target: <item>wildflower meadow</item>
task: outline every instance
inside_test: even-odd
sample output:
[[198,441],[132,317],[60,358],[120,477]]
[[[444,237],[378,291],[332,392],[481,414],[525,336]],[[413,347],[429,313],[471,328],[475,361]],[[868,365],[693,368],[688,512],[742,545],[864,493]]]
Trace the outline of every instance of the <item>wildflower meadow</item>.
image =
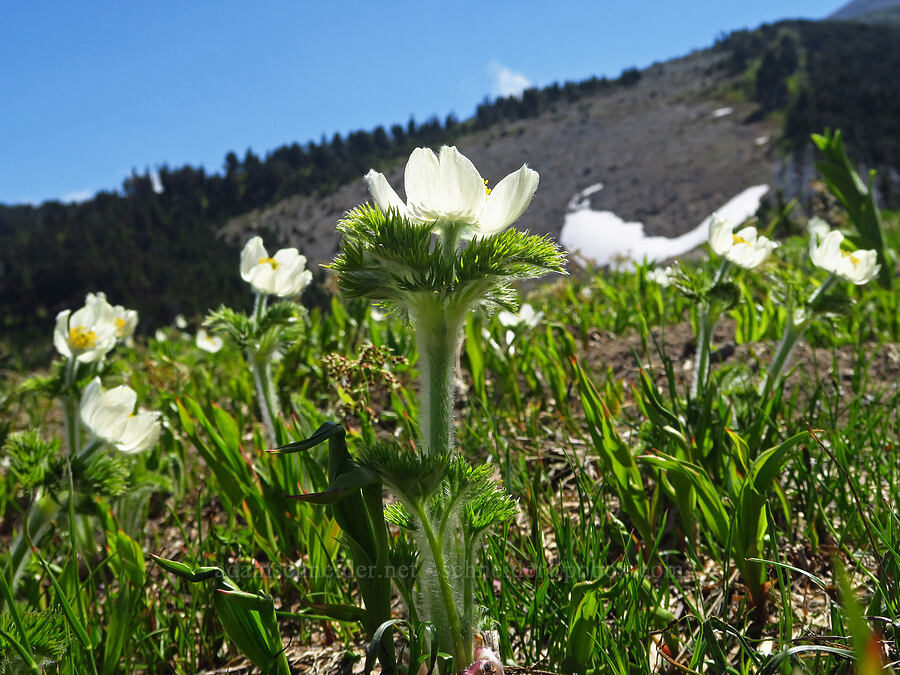
[[745,223],[713,218],[707,245],[685,259],[595,271],[551,239],[515,227],[541,186],[539,173],[525,165],[491,185],[456,147],[414,149],[404,169],[404,197],[375,169],[364,176],[371,197],[336,221],[341,251],[326,268],[334,294],[316,305],[301,301],[314,279],[302,252],[249,236],[233,269],[246,284],[249,311],[222,305],[168,326],[142,326],[136,309],[119,306],[99,288],[46,326],[55,357],[34,371],[12,373],[0,385],[0,673],[301,673],[305,672],[462,673],[889,673],[900,658],[900,347],[900,304],[894,279],[898,215],[880,211],[868,183],[855,172],[837,132],[816,137],[819,176],[840,208],[827,222],[785,204]]

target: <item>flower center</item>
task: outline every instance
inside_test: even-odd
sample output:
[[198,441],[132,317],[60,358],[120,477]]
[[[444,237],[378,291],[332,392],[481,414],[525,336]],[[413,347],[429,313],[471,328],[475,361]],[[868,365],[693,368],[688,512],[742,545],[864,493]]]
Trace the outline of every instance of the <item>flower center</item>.
[[488,179],[483,179],[485,186],[486,195],[489,195],[491,192],[491,188],[487,187],[488,183]]
[[744,238],[736,234],[733,234],[733,245],[742,244],[751,245],[749,241],[748,241]]
[[273,270],[278,268],[279,264],[274,258],[270,257],[261,257],[258,262],[261,266],[263,264],[268,264],[272,266]]
[[93,330],[89,330],[83,326],[77,326],[69,330],[68,343],[73,349],[81,351],[93,348],[96,344],[97,336]]
[[122,336],[126,323],[126,321],[119,317],[115,317],[115,323],[118,336]]
[[845,258],[849,258],[851,263],[855,268],[861,262],[859,258],[850,252],[841,251],[841,255]]

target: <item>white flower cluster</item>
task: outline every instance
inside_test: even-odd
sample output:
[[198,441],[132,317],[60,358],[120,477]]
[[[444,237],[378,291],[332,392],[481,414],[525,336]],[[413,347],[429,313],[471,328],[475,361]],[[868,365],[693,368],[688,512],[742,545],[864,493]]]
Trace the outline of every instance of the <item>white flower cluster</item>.
[[[64,310],[57,315],[53,338],[56,349],[75,366],[100,362],[118,342],[130,340],[138,322],[138,312],[108,302],[104,293],[87,293],[84,306],[74,311]],[[158,412],[135,412],[137,396],[132,389],[124,385],[102,393],[100,380],[97,376],[85,389],[81,397],[80,414],[83,422],[93,435],[112,445],[122,452],[135,453],[152,447],[158,439],[161,429]]]
[[117,341],[124,341],[132,336],[138,321],[137,311],[126,309],[122,305],[113,306],[107,302],[105,293],[87,293],[84,306],[74,312],[67,310],[62,311],[57,315],[54,333],[54,345],[61,355],[72,358],[81,363],[92,363],[101,360],[115,345]]
[[[880,269],[876,250],[861,250],[847,251],[842,248],[844,236],[818,217],[813,217],[809,223],[810,241],[809,254],[814,265],[846,281],[859,285],[867,283],[876,277]],[[752,269],[760,265],[779,244],[759,235],[755,227],[748,226],[734,234],[735,222],[713,218],[709,233],[709,244],[713,251],[735,264],[746,269]]]

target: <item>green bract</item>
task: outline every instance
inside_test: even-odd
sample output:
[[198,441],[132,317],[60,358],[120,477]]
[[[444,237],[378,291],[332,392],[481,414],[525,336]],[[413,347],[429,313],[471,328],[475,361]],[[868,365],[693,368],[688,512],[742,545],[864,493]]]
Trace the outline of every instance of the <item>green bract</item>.
[[341,252],[330,266],[336,272],[341,290],[349,297],[362,297],[391,306],[407,316],[418,306],[435,299],[464,312],[478,305],[497,306],[516,312],[519,303],[510,282],[542,276],[550,272],[564,273],[565,255],[550,238],[509,229],[494,235],[473,238],[463,249],[457,252],[452,227],[448,227],[439,235],[433,236],[433,224],[417,224],[404,217],[395,209],[382,210],[367,203],[349,211],[337,226],[342,235]]

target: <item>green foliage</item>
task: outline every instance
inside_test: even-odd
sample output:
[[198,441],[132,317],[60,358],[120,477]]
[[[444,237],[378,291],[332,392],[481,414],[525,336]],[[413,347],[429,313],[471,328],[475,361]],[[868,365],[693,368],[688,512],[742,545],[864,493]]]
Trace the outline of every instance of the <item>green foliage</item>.
[[127,458],[118,453],[113,455],[102,453],[93,456],[90,461],[83,465],[80,471],[73,476],[75,483],[76,490],[81,493],[95,498],[99,496],[114,497],[125,493],[129,486],[131,473],[130,463]]
[[31,646],[30,655],[37,666],[45,668],[61,661],[67,651],[69,639],[65,630],[65,619],[59,610],[44,610],[42,611],[28,611],[20,613],[21,626],[17,626],[11,613],[0,613],[0,674],[11,674],[25,672],[26,662],[4,636],[16,636],[21,629],[22,633],[18,640]]
[[60,444],[58,438],[48,442],[42,438],[39,430],[35,429],[30,431],[14,432],[8,436],[2,448],[2,455],[9,458],[9,473],[23,490],[30,491],[44,484],[50,475],[55,481],[60,474],[58,455]]
[[405,317],[423,298],[451,302],[465,309],[480,304],[498,306],[515,312],[518,303],[511,282],[541,276],[550,272],[564,273],[565,255],[549,237],[530,235],[511,228],[492,236],[475,238],[456,255],[447,256],[440,246],[432,245],[433,225],[412,223],[393,210],[383,211],[366,203],[350,211],[340,222],[338,228],[342,235],[341,252],[329,267],[336,272],[339,286],[347,297],[364,297],[396,310]]
[[262,592],[255,594],[243,592],[220,568],[207,566],[193,568],[182,563],[154,556],[150,556],[165,570],[192,583],[212,581],[216,591],[213,595],[217,618],[222,624],[228,636],[243,654],[247,656],[265,675],[290,675],[290,668],[285,655],[272,597]]
[[[895,26],[869,25],[831,21],[785,21],[764,25],[757,29],[736,31],[718,42],[715,49],[727,56],[722,65],[733,75],[742,74],[749,82],[748,93],[760,106],[760,114],[783,113],[785,121],[783,139],[789,148],[798,149],[807,144],[810,134],[826,128],[841,128],[856,160],[877,166],[889,166],[900,150],[900,118],[896,93],[900,84],[900,51],[897,47],[900,28]],[[897,196],[887,193],[888,198],[892,203]]]

